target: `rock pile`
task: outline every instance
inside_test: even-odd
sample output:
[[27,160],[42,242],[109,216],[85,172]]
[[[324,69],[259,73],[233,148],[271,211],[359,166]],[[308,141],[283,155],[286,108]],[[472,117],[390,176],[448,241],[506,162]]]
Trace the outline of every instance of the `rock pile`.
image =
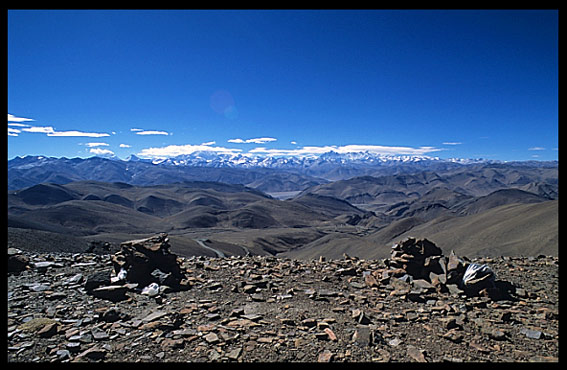
[[168,236],[165,232],[153,237],[137,240],[126,241],[120,244],[121,250],[112,256],[112,260],[115,274],[119,277],[123,276],[128,282],[135,283],[142,287],[146,287],[151,284],[155,283],[161,286],[166,286],[170,289],[179,290],[187,286],[184,283],[185,276],[177,260],[177,256],[169,251],[170,246]]
[[8,260],[8,273],[13,273],[18,274],[25,270],[29,268],[29,263],[30,261],[28,257],[22,254],[22,251],[16,248],[8,248],[7,252]]
[[[462,267],[452,268],[456,258],[440,256],[431,243],[407,240],[392,260],[365,260],[345,255],[343,259],[302,261],[266,256],[233,256],[225,258],[196,257],[180,258],[164,257],[165,262],[156,263],[154,252],[168,256],[167,237],[163,236],[126,243],[118,255],[10,252],[26,262],[25,268],[8,275],[7,314],[8,362],[415,362],[502,362],[558,360],[558,257],[508,257],[461,260]],[[457,286],[451,272],[463,270],[468,263],[487,264],[500,278],[511,282],[515,288],[509,298],[493,299],[480,294],[469,295]],[[129,280],[133,275],[145,283],[159,281],[160,274],[151,274],[157,269],[166,275],[181,277],[187,289],[161,290],[154,296],[140,294],[141,287]],[[123,268],[128,274],[124,281],[116,281]],[[112,290],[120,291],[121,299],[113,299]]]
[[471,264],[467,258],[459,258],[452,250],[448,257],[444,256],[441,249],[432,242],[426,239],[417,239],[409,237],[392,246],[391,258],[384,261],[390,270],[385,272],[383,276],[393,276],[399,279],[412,284],[416,288],[421,290],[430,288],[434,288],[441,293],[456,293],[463,292],[470,296],[480,295],[497,300],[510,294],[514,289],[513,285],[504,281],[495,281],[495,274],[487,265]]

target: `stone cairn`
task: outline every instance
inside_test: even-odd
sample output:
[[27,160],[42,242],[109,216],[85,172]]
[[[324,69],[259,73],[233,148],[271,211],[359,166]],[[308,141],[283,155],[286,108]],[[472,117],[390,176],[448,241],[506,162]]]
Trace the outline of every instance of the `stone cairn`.
[[499,299],[505,293],[502,289],[502,283],[499,288],[494,282],[495,274],[486,266],[473,278],[464,282],[463,277],[470,264],[468,260],[458,257],[452,250],[448,257],[444,256],[441,249],[432,242],[426,239],[418,239],[409,237],[393,245],[390,259],[386,259],[385,263],[388,267],[387,275],[411,284],[421,292],[434,289],[442,293],[464,293],[470,296],[484,296],[494,299]]
[[185,286],[182,282],[186,278],[177,260],[177,256],[169,251],[169,238],[165,232],[149,238],[127,241],[120,244],[121,250],[111,257],[115,273],[118,276],[123,269],[126,273],[127,282],[138,283],[140,287],[145,287],[152,283],[168,286],[171,290],[181,290]]
[[97,297],[114,301],[119,301],[129,298],[124,294],[128,291],[138,291],[142,290],[142,294],[147,294],[144,289],[153,286],[153,293],[147,295],[154,296],[166,290],[179,291],[189,289],[188,282],[175,254],[171,253],[168,236],[165,232],[154,236],[143,239],[127,241],[120,244],[120,250],[111,256],[113,269],[100,271],[92,274],[86,279],[84,287],[87,292]]

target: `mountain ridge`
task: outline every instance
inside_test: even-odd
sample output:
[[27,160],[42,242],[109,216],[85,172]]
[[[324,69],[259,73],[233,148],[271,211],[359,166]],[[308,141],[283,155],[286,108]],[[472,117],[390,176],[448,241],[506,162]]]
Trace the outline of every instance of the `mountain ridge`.
[[436,157],[416,156],[386,156],[369,153],[323,154],[319,156],[287,157],[212,154],[206,151],[206,158],[197,153],[153,161],[130,156],[129,160],[98,157],[78,158],[35,156],[18,157],[8,160],[8,190],[14,190],[46,182],[62,184],[74,181],[91,180],[110,182],[123,182],[135,185],[151,185],[184,181],[200,180],[250,185],[265,192],[280,192],[304,190],[309,187],[339,180],[343,180],[361,176],[380,176],[429,171],[444,173],[468,168],[478,169],[483,167],[520,169],[524,167],[535,168],[557,168],[558,161],[507,162],[477,159],[441,159]]

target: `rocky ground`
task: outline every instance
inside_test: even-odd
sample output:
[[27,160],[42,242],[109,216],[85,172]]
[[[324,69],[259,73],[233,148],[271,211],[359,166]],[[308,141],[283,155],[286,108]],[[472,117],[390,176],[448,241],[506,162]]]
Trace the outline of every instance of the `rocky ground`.
[[471,260],[460,258],[462,266],[474,262],[488,265],[494,272],[502,294],[468,294],[451,281],[450,267],[455,257],[435,257],[446,265],[442,275],[430,275],[425,278],[407,276],[408,265],[403,262],[415,257],[396,251],[389,260],[364,260],[344,255],[344,259],[303,261],[262,256],[200,257],[176,258],[184,277],[175,290],[162,287],[157,295],[142,294],[140,284],[117,280],[117,255],[84,253],[31,253],[12,249],[9,253],[8,296],[8,362],[332,362],[476,362],[559,361],[558,311],[558,258],[545,256],[488,258]]

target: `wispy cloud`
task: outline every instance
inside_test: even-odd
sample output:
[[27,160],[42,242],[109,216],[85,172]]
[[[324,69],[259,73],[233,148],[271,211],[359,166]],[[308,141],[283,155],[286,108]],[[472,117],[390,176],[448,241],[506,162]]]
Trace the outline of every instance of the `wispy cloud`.
[[119,146],[121,148],[130,148],[131,146],[132,145],[124,144],[121,143]]
[[171,145],[164,147],[154,147],[142,149],[139,153],[135,154],[140,157],[151,158],[163,158],[172,157],[185,154],[191,154],[195,152],[202,151],[206,151],[215,152],[219,154],[234,154],[238,153],[242,151],[241,149],[237,149],[220,147],[215,147],[207,145],[194,145],[189,144],[185,145]]
[[208,141],[210,142],[205,142],[200,145],[204,146],[210,146],[216,144],[216,141]]
[[47,136],[60,137],[96,137],[94,138],[101,137],[106,137],[111,135],[107,133],[81,132],[83,131],[70,130],[72,131],[56,131],[51,133],[47,133]]
[[539,147],[535,146],[537,147],[532,147],[528,148],[528,150],[533,151],[541,151],[546,149],[543,147]]
[[108,149],[96,148],[92,148],[88,150],[90,151],[88,152],[98,155],[114,155],[114,152]]
[[22,128],[22,131],[34,133],[44,133],[48,136],[57,137],[103,137],[110,136],[110,134],[106,133],[83,132],[74,130],[66,131],[55,131],[54,127],[48,126],[30,126],[32,127]]
[[21,131],[21,130],[9,127],[8,128],[8,136],[20,136],[18,135]]
[[460,145],[463,143],[461,142],[444,142],[441,144],[446,145]]
[[109,146],[109,144],[108,143],[98,142],[91,142],[84,144],[89,147],[105,146]]
[[143,130],[135,129],[137,130],[131,129],[131,131],[136,131],[136,134],[139,135],[169,135],[171,134],[165,131],[149,130]]
[[33,127],[23,128],[22,131],[34,133],[43,133],[47,134],[55,132],[54,131],[53,127],[49,126],[44,127],[40,126],[31,126]]
[[11,114],[8,114],[8,122],[21,122],[34,121],[34,119],[19,117],[17,117]]
[[231,143],[237,143],[241,144],[244,143],[248,143],[263,144],[269,142],[277,141],[277,138],[263,137],[261,138],[253,138],[245,140],[244,140],[240,138],[226,140]]

